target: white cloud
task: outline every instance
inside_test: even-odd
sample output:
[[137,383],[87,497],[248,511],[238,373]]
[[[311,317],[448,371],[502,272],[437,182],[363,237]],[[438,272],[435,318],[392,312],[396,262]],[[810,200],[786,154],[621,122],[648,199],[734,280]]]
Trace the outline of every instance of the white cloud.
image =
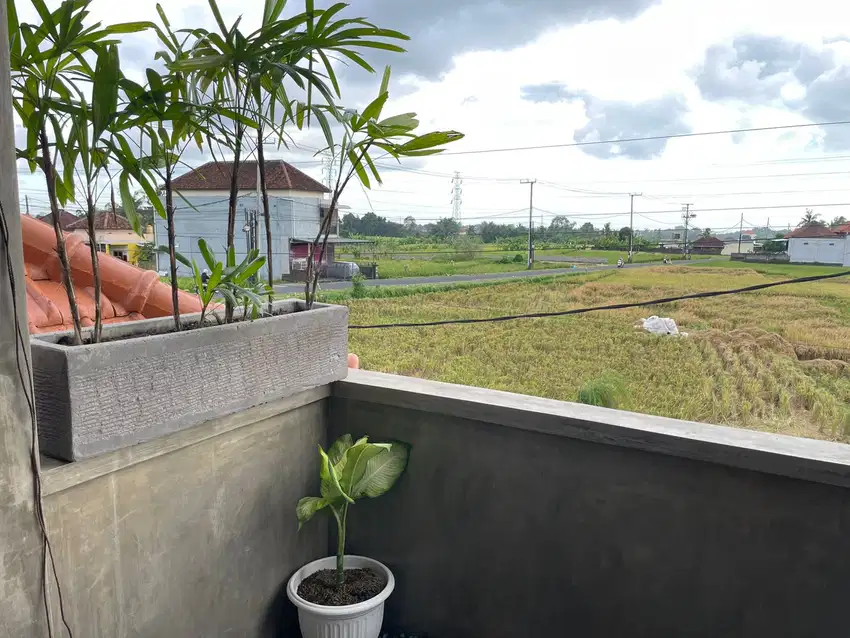
[[[796,123],[837,112],[832,93],[819,89],[809,110],[786,107],[806,96],[805,85],[788,69],[766,85],[751,85],[765,67],[744,62],[740,67],[722,67],[729,80],[763,99],[711,102],[698,90],[695,75],[711,46],[727,57],[731,42],[746,35],[776,36],[818,52],[828,48],[836,65],[850,63],[850,45],[841,27],[850,23],[850,6],[829,0],[809,0],[804,11],[793,0],[720,0],[710,3],[696,0],[608,3],[609,11],[591,10],[597,3],[585,0],[586,11],[576,2],[528,1],[536,16],[521,28],[506,23],[489,5],[514,8],[514,4],[475,0],[432,3],[409,0],[354,2],[355,10],[383,26],[409,28],[420,36],[421,46],[412,44],[410,58],[396,58],[396,81],[405,88],[391,99],[385,112],[417,111],[425,128],[452,128],[467,134],[451,151],[572,143],[575,132],[614,112],[627,117],[636,105],[681,96],[684,122],[694,131]],[[804,205],[850,200],[836,189],[844,185],[841,176],[797,176],[793,174],[840,171],[842,160],[821,161],[829,132],[801,129],[791,134],[780,132],[670,140],[653,160],[601,159],[573,149],[436,157],[415,168],[426,173],[394,171],[385,174],[385,188],[369,194],[376,211],[399,219],[410,213],[422,221],[450,214],[450,175],[459,170],[464,176],[464,215],[469,220],[485,218],[523,220],[526,213],[505,214],[526,207],[529,188],[507,178],[538,177],[534,203],[542,210],[575,215],[624,214],[628,208],[628,197],[593,196],[566,191],[564,187],[615,193],[641,191],[659,199],[641,198],[636,207],[653,219],[637,218],[649,228],[676,222],[677,214],[646,212],[676,209],[675,202],[692,201],[697,209],[789,205],[800,208],[744,211],[746,220],[755,223],[796,222]],[[154,0],[119,3],[94,0],[93,16],[106,22],[155,18]],[[538,104],[522,99],[522,87],[555,83],[592,98],[597,108],[589,111],[581,100]],[[195,0],[172,0],[166,8],[176,28],[213,25],[206,3]],[[244,12],[245,28],[258,22],[261,2],[220,1],[227,22]],[[700,213],[699,225],[721,228],[737,224],[739,210]],[[349,97],[361,103],[377,88],[378,78],[371,83],[349,78]],[[344,198],[358,212],[368,211],[368,202],[359,187],[351,187]],[[453,19],[470,33],[466,39],[437,33]],[[137,60],[144,47],[134,40],[125,55]],[[39,184],[25,180],[24,188],[34,196]],[[598,125],[589,135],[605,136],[610,131]],[[825,218],[850,212],[824,208]],[[778,173],[793,175],[782,179],[753,177]],[[625,124],[610,129],[611,134],[633,130]],[[305,171],[319,178],[319,167],[307,167]],[[313,134],[295,136],[316,143]],[[611,224],[622,225],[624,217],[617,217]],[[788,159],[805,158],[805,162],[783,162]],[[156,46],[148,39],[151,58]]]

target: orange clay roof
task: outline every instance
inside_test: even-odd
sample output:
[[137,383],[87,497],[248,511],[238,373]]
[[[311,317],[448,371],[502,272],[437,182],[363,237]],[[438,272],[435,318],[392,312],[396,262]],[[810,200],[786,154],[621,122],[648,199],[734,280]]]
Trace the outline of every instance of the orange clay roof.
[[[72,329],[70,310],[62,281],[61,267],[56,250],[55,234],[52,226],[23,214],[21,218],[26,278],[27,306],[30,333],[52,332]],[[156,272],[141,269],[118,258],[100,252],[99,261],[102,288],[101,301],[104,324],[171,316],[171,288],[161,282]],[[83,327],[93,326],[95,313],[92,268],[90,249],[81,236],[66,233],[65,241]],[[200,312],[200,303],[195,296],[180,291],[179,304],[181,313]]]

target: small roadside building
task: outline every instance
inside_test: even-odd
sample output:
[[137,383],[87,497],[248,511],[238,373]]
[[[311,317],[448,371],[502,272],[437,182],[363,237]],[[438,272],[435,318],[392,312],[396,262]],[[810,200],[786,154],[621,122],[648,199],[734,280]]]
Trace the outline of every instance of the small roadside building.
[[[95,212],[94,221],[95,234],[97,241],[97,247],[99,251],[129,262],[138,265],[142,245],[153,241],[153,228],[149,225],[142,236],[138,235],[134,232],[130,223],[124,216],[109,211]],[[66,231],[83,237],[84,241],[88,244],[88,217],[83,216],[78,218],[67,226]]]
[[812,224],[795,229],[784,237],[788,240],[788,252],[791,263],[813,263],[829,265],[850,265],[850,227],[846,226],[832,228],[818,224]]
[[691,254],[699,254],[720,255],[725,247],[725,242],[713,236],[704,237],[700,237],[691,244]]

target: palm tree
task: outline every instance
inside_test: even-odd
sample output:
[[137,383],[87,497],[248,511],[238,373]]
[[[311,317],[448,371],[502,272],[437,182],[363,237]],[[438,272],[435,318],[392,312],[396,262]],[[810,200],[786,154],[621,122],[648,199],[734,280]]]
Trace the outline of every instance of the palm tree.
[[[184,72],[175,70],[162,75],[152,69],[146,69],[147,85],[143,87],[126,79],[122,83],[128,98],[128,104],[122,115],[121,129],[141,131],[144,144],[136,143],[142,158],[134,161],[133,157],[125,156],[125,178],[121,182],[122,201],[128,218],[136,231],[141,233],[141,223],[135,209],[135,200],[129,189],[129,176],[143,185],[144,192],[158,214],[167,221],[167,249],[172,297],[172,314],[176,331],[181,329],[178,296],[176,237],[172,183],[175,171],[182,163],[182,155],[193,144],[201,148],[204,137],[209,132],[205,125],[218,107],[198,105],[190,101],[188,80]],[[161,5],[156,4],[163,26],[155,28],[165,49],[156,54],[169,65],[188,58],[190,54],[186,45],[188,36],[180,40],[173,31]],[[120,148],[130,151],[132,139],[119,134],[117,138]],[[152,185],[153,182],[163,184],[165,205]]]
[[[218,28],[217,32],[197,28],[191,32],[196,42],[190,59],[169,64],[171,69],[192,72],[197,99],[229,104],[229,116],[222,120],[216,130],[233,156],[228,210],[227,237],[228,250],[234,244],[239,165],[242,161],[244,140],[247,128],[257,128],[256,152],[259,165],[264,168],[263,144],[266,126],[274,127],[274,106],[279,104],[284,112],[283,124],[297,120],[299,124],[315,115],[330,145],[332,139],[329,122],[322,110],[313,107],[313,90],[317,91],[333,111],[340,90],[328,54],[335,53],[351,60],[370,72],[374,70],[357,52],[357,48],[373,48],[402,52],[402,47],[383,41],[387,39],[408,39],[402,33],[378,28],[361,18],[333,20],[346,5],[339,3],[326,10],[315,10],[313,0],[306,0],[306,11],[287,19],[280,19],[285,0],[265,0],[262,27],[246,36],[239,28],[240,20],[227,28],[215,0],[208,0]],[[284,79],[288,79],[298,88],[306,92],[306,101],[291,100],[286,92]],[[264,197],[268,249],[271,250],[267,197]],[[316,61],[323,66],[324,74],[320,75],[312,69]],[[227,304],[225,320],[232,320],[232,307]],[[260,177],[261,189],[265,189],[264,169]]]
[[798,224],[798,227],[816,225],[823,225],[823,223],[820,219],[820,214],[814,212],[812,208],[807,208],[804,215],[801,220]]

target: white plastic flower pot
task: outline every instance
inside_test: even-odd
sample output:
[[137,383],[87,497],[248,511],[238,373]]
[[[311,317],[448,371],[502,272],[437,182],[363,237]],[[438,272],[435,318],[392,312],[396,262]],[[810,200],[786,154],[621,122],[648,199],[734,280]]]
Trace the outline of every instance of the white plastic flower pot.
[[383,623],[384,604],[394,589],[395,583],[393,574],[387,567],[378,561],[366,557],[345,555],[345,569],[370,568],[386,577],[386,586],[378,595],[361,603],[341,606],[328,606],[312,603],[300,597],[297,592],[298,588],[302,581],[317,571],[336,568],[336,557],[332,556],[311,562],[295,572],[288,582],[287,591],[288,598],[298,609],[300,630],[303,638],[378,638]]

